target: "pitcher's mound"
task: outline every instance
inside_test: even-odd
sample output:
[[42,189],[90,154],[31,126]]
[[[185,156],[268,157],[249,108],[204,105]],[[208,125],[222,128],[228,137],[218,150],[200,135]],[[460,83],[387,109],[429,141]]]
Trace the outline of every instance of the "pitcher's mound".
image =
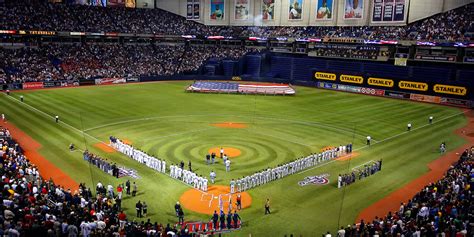
[[251,196],[246,192],[235,194],[230,195],[230,186],[214,185],[208,188],[208,192],[205,193],[196,189],[192,188],[182,194],[179,200],[181,205],[185,208],[192,211],[204,214],[208,214],[210,215],[214,213],[214,211],[220,212],[219,199],[220,198],[223,205],[223,209],[226,214],[229,209],[229,199],[232,204],[232,211],[236,210],[236,203],[237,195],[240,194],[242,202],[242,209],[247,208],[251,206],[252,200]]
[[214,123],[209,125],[222,128],[247,128],[248,126],[249,125],[245,123],[229,122],[226,122],[222,123]]
[[[239,149],[230,147],[223,147],[224,151],[224,155],[225,153],[228,157],[233,158],[241,155],[241,151]],[[219,157],[220,157],[220,147],[215,147],[208,150],[209,154],[214,153]]]
[[94,146],[98,148],[107,153],[112,153],[116,151],[111,147],[105,144],[106,143],[99,142],[101,143],[96,143]]

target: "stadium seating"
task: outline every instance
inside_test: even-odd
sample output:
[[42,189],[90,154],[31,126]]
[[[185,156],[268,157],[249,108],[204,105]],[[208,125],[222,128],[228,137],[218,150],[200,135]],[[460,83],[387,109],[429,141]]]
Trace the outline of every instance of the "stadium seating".
[[250,36],[273,37],[283,36],[294,37],[323,37],[327,36],[338,37],[357,37],[369,39],[379,39],[438,40],[464,40],[466,32],[473,27],[469,20],[471,6],[466,6],[415,22],[405,27],[374,26],[356,27],[313,26],[305,27],[283,27],[229,26],[207,26],[191,21],[187,21],[185,18],[160,9],[132,9],[108,7],[92,7],[81,5],[54,4],[41,1],[9,1],[2,9],[2,14],[8,19],[17,19],[19,20],[2,22],[3,29],[18,30],[39,30],[85,32],[106,32],[162,34],[175,35],[216,35],[234,37],[246,37]]

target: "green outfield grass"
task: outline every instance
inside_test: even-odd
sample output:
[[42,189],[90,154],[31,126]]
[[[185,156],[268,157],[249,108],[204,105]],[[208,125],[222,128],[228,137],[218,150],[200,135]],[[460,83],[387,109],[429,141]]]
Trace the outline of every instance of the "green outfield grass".
[[[326,146],[335,146],[352,142],[360,156],[351,161],[334,161],[249,191],[253,199],[252,206],[240,212],[244,222],[243,229],[233,234],[239,236],[250,233],[254,236],[281,236],[291,233],[306,236],[318,236],[325,231],[336,231],[339,225],[351,224],[361,210],[427,171],[426,164],[439,157],[438,145],[445,140],[449,150],[464,144],[464,140],[453,134],[454,130],[465,125],[466,120],[460,109],[427,104],[308,88],[296,86],[297,96],[264,96],[184,93],[184,88],[190,82],[162,82],[153,83],[14,92],[10,98],[4,95],[0,96],[1,113],[5,113],[10,121],[43,145],[39,152],[78,182],[84,182],[93,187],[97,182],[119,184],[127,179],[115,179],[83,161],[81,152],[71,152],[67,149],[70,142],[125,166],[137,170],[141,178],[137,182],[140,194],[136,197],[124,198],[124,205],[130,217],[134,216],[134,205],[139,200],[147,200],[150,219],[163,223],[177,222],[172,206],[189,187],[162,174],[157,173],[118,153],[108,154],[93,146],[100,141],[108,142],[108,137],[112,135],[132,141],[134,146],[167,160],[167,164],[192,161],[196,173],[208,176],[211,169],[216,171],[219,184],[228,185],[229,181],[268,167],[272,167],[319,150]],[[343,192],[335,187],[337,175],[369,161],[384,159],[383,171],[350,186]],[[208,149],[221,146],[235,147],[242,151],[241,156],[232,159],[231,172],[227,174],[221,162],[212,166],[207,166],[204,159]],[[307,176],[329,173],[331,184],[324,186],[309,186],[301,187],[296,184]],[[220,128],[209,125],[222,122],[248,123],[248,127],[242,129]],[[207,220],[211,217],[185,210],[185,220]],[[273,214],[265,216],[263,206],[266,197],[271,198]],[[365,138],[368,134],[374,139],[371,147],[365,147]],[[405,134],[407,123],[412,123],[414,131]],[[53,117],[59,115],[64,124],[55,124]],[[429,116],[435,116],[434,125],[427,125]],[[25,97],[24,105],[18,101],[20,95]]]

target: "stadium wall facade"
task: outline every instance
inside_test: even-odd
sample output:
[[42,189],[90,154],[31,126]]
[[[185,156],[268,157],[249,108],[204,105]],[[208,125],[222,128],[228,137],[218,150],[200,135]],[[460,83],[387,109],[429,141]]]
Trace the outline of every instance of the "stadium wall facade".
[[[354,1],[342,0],[328,0],[328,7],[331,13],[331,17],[318,17],[318,14],[322,8],[322,0],[156,0],[156,7],[160,8],[185,17],[187,16],[189,3],[192,2],[199,4],[198,17],[193,17],[192,20],[208,25],[260,26],[335,26],[392,25],[403,25],[474,2],[474,0],[432,0],[428,1],[416,0],[386,1],[382,0],[359,0],[360,4],[360,16],[351,16],[346,9]],[[300,16],[295,19],[291,19],[290,15],[291,7],[295,1],[299,3],[299,8]],[[212,17],[214,9],[212,4],[220,6],[223,17],[217,19]],[[153,0],[136,1],[138,7],[142,6],[145,2],[149,6],[153,5]],[[266,15],[264,9],[268,8],[271,5],[271,18]],[[237,14],[239,8],[244,8],[246,13],[242,15]],[[397,14],[398,13],[403,15],[389,20],[385,19]],[[385,13],[387,9],[392,9],[393,13],[388,15]]]

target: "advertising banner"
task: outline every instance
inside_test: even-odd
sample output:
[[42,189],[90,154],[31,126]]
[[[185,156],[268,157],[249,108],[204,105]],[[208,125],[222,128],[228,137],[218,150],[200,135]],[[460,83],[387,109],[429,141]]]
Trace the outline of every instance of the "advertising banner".
[[333,6],[334,1],[332,0],[319,0],[317,1],[316,10],[317,14],[316,15],[316,20],[331,20],[333,15],[333,10],[334,4]]
[[300,20],[302,19],[303,5],[303,0],[288,0],[289,2],[289,12],[288,19],[291,20]]
[[385,91],[385,96],[388,97],[402,99],[408,99],[410,98],[410,94],[408,93],[392,91]]
[[104,85],[117,84],[126,83],[126,79],[124,78],[101,78],[99,79],[95,79],[95,84],[98,85]]
[[224,0],[210,0],[210,19],[213,20],[220,21],[224,19],[225,9],[225,5]]
[[336,74],[332,73],[316,72],[314,73],[314,77],[315,79],[324,80],[335,81],[337,77]]
[[364,94],[378,96],[384,96],[385,94],[385,90],[378,89],[366,88],[362,87],[364,88],[361,88],[361,93]]
[[473,106],[473,102],[471,101],[459,99],[449,98],[442,97],[440,100],[440,103],[446,105],[458,106],[470,108]]
[[435,84],[433,88],[433,91],[437,93],[448,94],[454,95],[465,96],[467,93],[467,88],[458,86],[447,85],[439,84]]
[[435,103],[440,103],[440,97],[436,96],[425,95],[415,94],[411,94],[410,97],[411,100],[424,102]]
[[125,81],[130,82],[138,82],[141,80],[137,77],[129,77],[125,79],[127,80]]
[[390,88],[394,86],[394,81],[390,79],[374,78],[370,77],[367,82],[368,82],[369,85],[385,87],[389,87]]
[[249,18],[249,11],[250,7],[249,0],[235,0],[234,3],[234,19],[237,20],[248,20]]
[[361,19],[363,18],[364,10],[364,6],[363,1],[365,0],[345,0],[344,11],[344,19]]
[[275,0],[261,0],[261,8],[262,20],[265,21],[270,21],[274,20],[274,16]]
[[340,80],[341,82],[345,82],[359,84],[363,84],[364,80],[365,79],[361,76],[357,76],[347,75],[342,74],[344,75],[340,75],[339,81]]
[[[471,92],[468,86],[456,84],[452,85],[446,84],[439,84],[431,82],[424,82],[414,81],[415,79],[402,80],[398,79],[392,79],[373,77],[367,77],[364,75],[353,75],[329,71],[320,71],[316,69],[312,71],[312,79],[319,82],[332,82],[332,84],[339,85],[339,90],[374,95],[379,95],[384,94],[389,97],[408,99],[410,99],[410,94],[416,92],[417,95],[412,96],[411,99],[414,100],[435,103],[439,103],[439,97],[443,96],[453,98],[468,100],[471,98]],[[355,86],[359,89],[354,89]],[[390,91],[387,90],[391,87]]]
[[403,81],[399,81],[398,86],[401,89],[411,90],[422,91],[428,91],[428,85],[427,83],[419,82]]
[[22,84],[22,88],[25,89],[37,89],[44,88],[43,82],[26,82]]
[[417,54],[416,56],[415,54],[415,59],[418,60],[438,61],[455,62],[456,60],[456,56],[441,56],[427,55],[423,55]]

